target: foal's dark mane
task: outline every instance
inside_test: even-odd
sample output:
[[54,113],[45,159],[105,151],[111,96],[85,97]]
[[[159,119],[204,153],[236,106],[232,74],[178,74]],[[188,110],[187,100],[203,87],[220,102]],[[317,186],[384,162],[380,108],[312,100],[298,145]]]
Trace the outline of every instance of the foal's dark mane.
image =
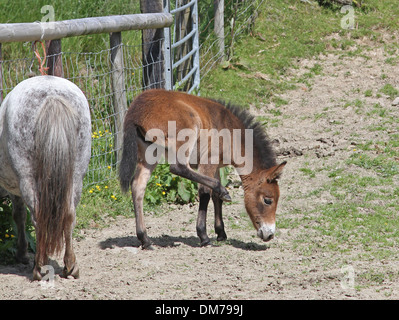
[[277,164],[276,160],[276,156],[269,138],[261,124],[257,121],[256,121],[254,116],[250,114],[248,110],[247,110],[242,107],[221,101],[213,100],[225,106],[226,109],[228,110],[240,120],[246,129],[253,129],[253,136],[254,148],[258,152],[260,163],[261,169],[267,169]]

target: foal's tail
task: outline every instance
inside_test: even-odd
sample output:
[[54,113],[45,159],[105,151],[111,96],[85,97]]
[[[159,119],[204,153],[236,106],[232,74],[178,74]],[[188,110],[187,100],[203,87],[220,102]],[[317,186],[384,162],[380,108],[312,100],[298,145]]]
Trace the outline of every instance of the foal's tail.
[[35,211],[37,224],[36,229],[38,262],[43,263],[46,257],[55,253],[60,253],[63,248],[64,229],[71,228],[74,218],[73,209],[73,180],[75,160],[77,151],[77,129],[79,120],[76,111],[70,107],[68,102],[60,97],[47,97],[43,103],[36,122],[34,137],[35,145],[34,160],[36,165],[35,176],[37,195],[37,201]]
[[[124,126],[123,147],[122,157],[119,169],[119,177],[121,188],[123,192],[127,192],[131,183],[137,164],[137,153],[138,149],[137,144],[137,129],[136,125],[132,122],[125,120]],[[127,120],[130,118],[126,118]]]

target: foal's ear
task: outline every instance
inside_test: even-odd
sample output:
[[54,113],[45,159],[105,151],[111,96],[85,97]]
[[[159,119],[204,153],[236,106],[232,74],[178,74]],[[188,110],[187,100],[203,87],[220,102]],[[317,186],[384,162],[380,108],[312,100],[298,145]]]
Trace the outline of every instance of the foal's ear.
[[270,183],[275,181],[280,178],[281,174],[283,169],[287,163],[287,161],[283,161],[282,163],[271,168],[271,172],[266,180]]

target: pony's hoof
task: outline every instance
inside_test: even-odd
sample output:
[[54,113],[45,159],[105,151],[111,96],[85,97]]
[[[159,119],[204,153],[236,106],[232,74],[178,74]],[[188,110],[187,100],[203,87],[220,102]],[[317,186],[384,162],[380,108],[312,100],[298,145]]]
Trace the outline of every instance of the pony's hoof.
[[68,270],[67,267],[64,267],[62,274],[62,277],[67,278],[70,276],[71,276],[75,279],[78,279],[80,277],[79,273],[79,269],[76,264],[75,264],[71,270]]
[[32,277],[33,281],[40,281],[42,280],[42,276],[39,270],[35,267],[33,271],[33,275]]

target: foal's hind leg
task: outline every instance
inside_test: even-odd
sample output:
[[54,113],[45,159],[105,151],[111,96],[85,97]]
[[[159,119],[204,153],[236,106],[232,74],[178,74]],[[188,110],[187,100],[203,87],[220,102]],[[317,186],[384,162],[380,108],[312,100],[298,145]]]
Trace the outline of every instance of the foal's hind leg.
[[150,178],[152,172],[157,164],[150,165],[150,164],[143,162],[139,162],[136,168],[135,174],[132,183],[132,198],[134,206],[136,225],[136,232],[137,236],[141,243],[143,249],[152,249],[151,245],[151,241],[147,235],[143,214],[143,203],[145,191],[148,182]]
[[10,195],[12,203],[12,212],[13,218],[16,224],[17,228],[18,237],[17,252],[15,257],[17,261],[24,264],[28,264],[29,260],[27,254],[27,247],[28,247],[26,238],[25,233],[25,226],[27,213],[25,204],[22,199],[22,198],[14,195]]

